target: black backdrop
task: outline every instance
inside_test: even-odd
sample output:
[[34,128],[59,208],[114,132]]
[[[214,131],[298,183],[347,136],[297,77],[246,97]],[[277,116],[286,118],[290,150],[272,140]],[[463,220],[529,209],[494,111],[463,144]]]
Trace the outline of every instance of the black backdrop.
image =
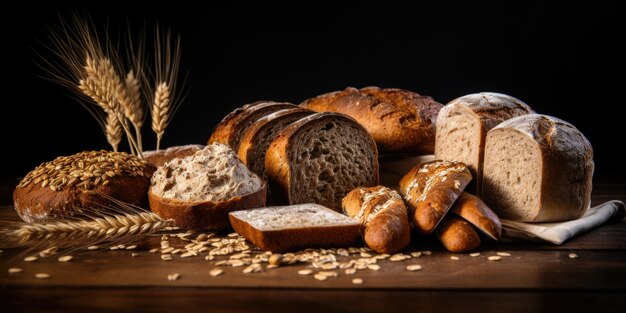
[[[190,93],[165,134],[164,146],[191,143],[204,143],[219,120],[236,106],[263,99],[298,103],[308,97],[350,86],[400,87],[431,96],[443,104],[459,96],[480,91],[503,92],[520,98],[539,112],[559,117],[576,125],[591,141],[595,151],[596,179],[625,182],[625,172],[620,151],[624,146],[623,118],[616,111],[623,105],[624,50],[617,47],[625,38],[623,16],[614,4],[532,4],[504,1],[488,4],[394,4],[364,1],[348,4],[338,4],[298,1],[291,5],[247,4],[236,2],[229,4],[207,4],[208,9],[182,1],[154,1],[144,5],[108,1],[100,4],[48,4],[43,6],[20,2],[17,10],[3,9],[2,16],[4,81],[0,128],[4,150],[10,165],[3,167],[0,177],[21,176],[41,162],[83,150],[108,148],[105,138],[93,119],[64,89],[37,77],[41,72],[33,63],[35,51],[44,52],[40,41],[46,42],[46,27],[55,24],[59,13],[66,16],[70,11],[87,12],[98,25],[125,26],[127,19],[131,26],[160,24],[171,28],[183,37],[183,67],[189,71]],[[154,147],[154,138],[145,126],[146,149]]]

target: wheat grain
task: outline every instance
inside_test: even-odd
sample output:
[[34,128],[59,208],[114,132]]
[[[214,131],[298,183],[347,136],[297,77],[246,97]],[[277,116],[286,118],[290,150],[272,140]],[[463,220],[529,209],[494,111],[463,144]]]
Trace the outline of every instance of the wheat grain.
[[14,274],[21,273],[23,270],[20,268],[9,268],[8,271],[9,274]]
[[36,278],[41,279],[47,279],[51,277],[49,274],[45,273],[36,273],[35,276]]
[[105,132],[108,143],[110,144],[114,152],[118,152],[118,147],[121,141],[122,137],[122,126],[115,112],[108,112],[107,115],[105,127]]

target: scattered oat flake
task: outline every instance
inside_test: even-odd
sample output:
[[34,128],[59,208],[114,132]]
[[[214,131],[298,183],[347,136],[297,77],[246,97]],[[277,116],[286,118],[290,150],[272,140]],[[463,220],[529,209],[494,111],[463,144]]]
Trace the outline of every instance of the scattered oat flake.
[[95,245],[93,245],[88,247],[87,246],[87,250],[95,250],[99,249],[99,247]]
[[150,249],[149,252],[152,253],[156,253],[160,250],[157,248],[152,248],[154,249]]
[[67,262],[73,259],[73,256],[69,255],[64,255],[66,256],[62,256],[58,258],[58,261],[61,262]]
[[313,271],[309,269],[302,269],[304,270],[299,270],[298,273],[300,275],[309,275],[313,273]]
[[337,277],[338,275],[338,273],[334,271],[321,271],[317,274],[320,275],[322,275],[328,277]]
[[277,265],[269,264],[265,267],[268,269],[272,269],[280,267]]
[[426,251],[422,251],[422,254],[426,255],[430,255],[433,253],[429,250],[424,250]]
[[8,271],[9,274],[21,273],[23,270],[20,268],[9,268]]
[[124,248],[127,250],[133,250],[137,248],[137,245],[130,245]]
[[411,271],[418,271],[422,269],[422,266],[418,264],[411,264],[406,267],[406,270]]
[[25,257],[24,260],[26,262],[32,262],[37,260],[38,258],[35,256],[27,256],[29,257]]
[[326,276],[319,274],[315,274],[314,277],[317,280],[323,281],[327,280],[327,276]]
[[219,275],[223,274],[223,270],[221,269],[214,269],[210,271],[209,270],[209,275],[213,277],[219,276]]
[[363,279],[359,278],[355,278],[353,279],[352,280],[352,284],[358,285],[363,284]]
[[571,253],[567,256],[570,257],[568,258],[575,259],[579,257],[576,253]]
[[361,257],[366,258],[370,258],[371,256],[372,255],[366,252],[361,252],[360,255]]
[[499,256],[511,256],[511,254],[506,252],[497,252],[496,254]]
[[500,256],[490,256],[489,255],[488,260],[493,261],[499,261],[503,258]]
[[480,256],[480,253],[478,252],[474,252],[476,253],[472,253],[468,254],[472,257],[475,257]]
[[450,259],[453,260],[459,260],[459,257],[455,256],[450,256]]
[[134,253],[134,251],[131,255],[131,257],[134,257],[132,258],[139,256],[139,253]]
[[45,273],[36,273],[35,276],[36,278],[41,279],[47,279],[51,277],[49,274]]
[[162,260],[167,261],[172,260],[172,256],[169,254],[162,254],[161,257]]
[[351,275],[355,274],[357,270],[354,268],[349,268],[345,270],[345,274],[347,275]]
[[380,270],[380,265],[374,264],[370,264],[366,267],[368,267],[368,269],[377,271]]
[[167,279],[170,281],[175,281],[179,279],[180,278],[180,274],[178,273],[174,273],[169,275],[168,274]]
[[418,251],[416,252],[411,252],[411,256],[415,258],[417,258],[421,256],[422,254],[423,253]]

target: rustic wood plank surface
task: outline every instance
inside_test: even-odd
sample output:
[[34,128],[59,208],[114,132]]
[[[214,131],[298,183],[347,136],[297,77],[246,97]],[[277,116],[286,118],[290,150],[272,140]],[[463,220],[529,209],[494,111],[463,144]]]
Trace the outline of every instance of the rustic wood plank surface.
[[[257,273],[244,274],[241,267],[221,267],[225,273],[213,278],[208,271],[217,267],[213,262],[228,258],[219,256],[215,261],[206,261],[203,256],[184,258],[175,255],[172,261],[162,261],[158,253],[149,253],[148,249],[160,246],[160,236],[153,236],[143,241],[136,250],[106,250],[73,252],[74,260],[64,263],[58,262],[55,257],[41,258],[34,262],[24,262],[25,250],[5,249],[0,255],[0,308],[2,312],[73,312],[122,310],[127,311],[204,311],[235,312],[251,311],[344,312],[387,312],[405,310],[437,311],[442,310],[472,312],[498,311],[521,312],[556,310],[601,312],[608,311],[623,312],[626,302],[626,221],[606,225],[559,246],[536,243],[486,243],[478,250],[482,255],[475,257],[447,252],[433,239],[418,239],[406,252],[430,250],[433,254],[398,262],[379,260],[380,270],[360,270],[354,275],[346,275],[339,269],[340,276],[323,281],[296,274],[299,270],[312,267],[307,264],[287,265]],[[595,185],[593,204],[613,199],[626,200],[626,185]],[[0,220],[19,220],[11,206],[0,207]],[[488,261],[487,257],[503,251],[512,254],[497,262]],[[421,264],[422,270],[413,273],[406,270],[408,264]],[[173,246],[183,246],[186,242],[173,238],[169,240]],[[170,282],[166,276],[178,272],[181,278]],[[48,273],[49,279],[35,279],[35,273]],[[8,274],[9,267],[20,267],[23,272]],[[354,285],[351,279],[359,277],[364,284]],[[570,258],[569,253],[576,253],[579,258]]]

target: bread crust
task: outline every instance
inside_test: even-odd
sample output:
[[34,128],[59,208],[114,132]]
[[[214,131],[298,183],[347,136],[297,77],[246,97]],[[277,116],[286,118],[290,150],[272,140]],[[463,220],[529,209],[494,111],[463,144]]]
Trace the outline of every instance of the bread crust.
[[320,112],[326,111],[343,113],[349,115],[365,127],[375,140],[380,153],[395,153],[428,154],[434,152],[435,136],[435,125],[438,112],[444,106],[428,97],[406,90],[391,88],[368,87],[360,89],[349,87],[342,91],[338,91],[325,94],[304,101],[300,106]]
[[413,167],[402,179],[399,184],[403,196],[409,210],[410,219],[414,227],[422,234],[431,234],[444,217],[458,197],[472,179],[470,172],[463,163],[436,160]]
[[[121,156],[138,164],[142,175],[133,175],[125,170],[124,164],[120,166],[118,173],[112,177],[108,177],[106,184],[101,183],[94,186],[90,189],[83,188],[76,184],[52,190],[49,185],[43,186],[41,182],[20,183],[13,192],[14,207],[19,216],[26,222],[40,222],[56,218],[71,216],[86,208],[109,207],[115,205],[115,200],[143,207],[147,206],[147,192],[150,186],[150,178],[155,169],[151,164],[128,154],[119,152],[91,151],[76,154],[68,157],[60,157],[53,161],[44,163],[37,168],[33,172],[62,158],[72,158],[77,163],[83,159],[82,155],[87,154],[105,158],[112,156]],[[50,179],[59,172],[69,168],[65,166],[58,166],[46,172]],[[29,178],[30,173],[25,179]]]
[[[328,119],[340,119],[353,124],[356,127],[361,129],[364,134],[368,134],[364,127],[353,119],[346,115],[338,113],[327,112],[313,114],[305,117],[293,123],[281,131],[272,142],[266,153],[265,161],[265,165],[268,182],[272,195],[277,203],[293,204],[294,193],[292,181],[294,170],[289,158],[289,152],[292,147],[294,138],[306,125],[314,123],[320,123]],[[378,153],[374,140],[368,135],[371,140],[369,147],[373,153],[373,162],[372,166],[374,172],[373,185],[379,184],[379,176]],[[341,210],[340,203],[319,203],[337,211]]]
[[501,234],[502,228],[501,222],[497,215],[479,198],[464,191],[458,198],[451,209],[452,212],[469,222],[475,227],[490,238],[494,240],[498,240]]
[[297,107],[295,104],[266,101],[259,101],[249,104],[248,104],[236,109],[224,117],[221,122],[217,125],[208,141],[208,144],[217,142],[229,145],[235,151],[237,151],[239,143],[236,139],[246,129],[242,129],[244,125],[254,122],[250,120],[256,113],[268,114],[283,109]]
[[481,243],[480,238],[469,222],[454,216],[446,216],[436,230],[436,235],[445,247],[448,250],[452,252],[466,252],[477,248]]
[[345,214],[358,220],[361,224],[361,232],[365,242],[371,249],[379,253],[394,253],[399,251],[406,247],[410,242],[410,226],[408,220],[407,209],[402,198],[394,191],[384,186],[369,187],[358,187],[347,194],[342,201],[342,207]]
[[230,222],[228,216],[229,212],[237,210],[243,210],[265,206],[266,194],[266,185],[263,181],[262,187],[258,190],[245,195],[239,196],[219,202],[205,201],[184,201],[173,199],[163,198],[149,191],[148,196],[150,207],[157,215],[164,219],[173,219],[175,225],[184,229],[199,230],[227,230],[231,228]]
[[159,150],[158,153],[156,150],[146,151],[143,152],[143,159],[154,166],[158,167],[175,158],[180,158],[192,155],[196,152],[200,150],[206,146],[200,145],[191,144],[191,145],[172,146],[166,149]]

